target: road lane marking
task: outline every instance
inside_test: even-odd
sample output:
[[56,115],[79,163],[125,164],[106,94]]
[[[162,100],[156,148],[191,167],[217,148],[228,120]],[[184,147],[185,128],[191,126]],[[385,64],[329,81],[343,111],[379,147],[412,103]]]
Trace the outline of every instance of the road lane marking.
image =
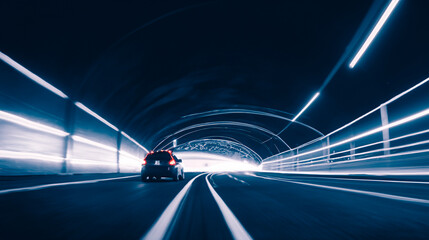
[[[213,182],[213,187],[216,188],[218,187],[216,183],[213,181],[211,182]],[[209,174],[210,181],[211,180],[212,180],[213,175],[214,174]],[[222,175],[224,175],[223,173]]]
[[43,189],[53,187],[64,186],[71,185],[86,184],[95,183],[99,182],[116,180],[136,177],[141,175],[131,175],[133,176],[128,176],[112,178],[100,179],[89,180],[70,182],[56,183],[40,185],[29,187],[16,188],[10,189],[0,190],[0,194],[4,194],[16,192],[30,191]]
[[402,196],[387,194],[375,192],[360,190],[346,188],[330,186],[317,184],[307,183],[288,180],[280,178],[272,178],[268,177],[258,176],[254,174],[247,174],[247,175],[256,177],[269,180],[278,181],[297,184],[315,187],[342,191],[355,193],[372,196],[379,197],[387,199],[416,203],[425,204],[429,204],[429,200]]
[[177,212],[180,205],[187,194],[194,180],[206,173],[201,173],[189,181],[175,197],[170,203],[157,220],[152,226],[149,230],[141,239],[144,240],[153,240],[164,239],[173,219]]
[[226,174],[228,177],[245,185],[250,185],[248,183],[240,179],[239,179],[236,177],[229,174]]
[[214,198],[224,218],[226,223],[230,230],[234,239],[247,240],[251,240],[252,238],[232,212],[221,198],[214,189],[211,185],[208,179],[209,174],[206,177],[206,181],[210,191]]

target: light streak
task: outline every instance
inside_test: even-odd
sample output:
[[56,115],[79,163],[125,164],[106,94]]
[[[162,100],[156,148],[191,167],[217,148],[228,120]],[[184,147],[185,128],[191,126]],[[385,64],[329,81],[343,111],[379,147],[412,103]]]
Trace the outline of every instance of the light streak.
[[354,67],[365,52],[376,36],[385,23],[388,18],[396,6],[399,1],[400,0],[392,0],[377,23],[364,43],[349,65],[350,68],[354,68]]

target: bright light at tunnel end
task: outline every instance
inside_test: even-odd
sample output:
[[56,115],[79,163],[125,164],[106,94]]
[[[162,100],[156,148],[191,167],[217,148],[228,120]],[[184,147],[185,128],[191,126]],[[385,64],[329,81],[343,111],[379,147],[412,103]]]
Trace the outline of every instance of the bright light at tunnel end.
[[293,118],[292,122],[295,122],[304,111],[317,99],[320,94],[320,92],[317,92],[312,98],[299,113]]
[[259,171],[262,169],[262,165],[251,164],[248,160],[244,159],[235,159],[231,158],[221,155],[212,153],[192,151],[185,151],[183,152],[176,152],[175,155],[183,160],[183,165],[186,172],[225,172],[248,171]]
[[365,41],[356,55],[350,63],[349,66],[350,68],[354,68],[354,67],[365,52],[376,36],[387,20],[393,11],[397,4],[398,4],[399,0],[392,0],[379,20],[374,28],[371,32],[367,39]]

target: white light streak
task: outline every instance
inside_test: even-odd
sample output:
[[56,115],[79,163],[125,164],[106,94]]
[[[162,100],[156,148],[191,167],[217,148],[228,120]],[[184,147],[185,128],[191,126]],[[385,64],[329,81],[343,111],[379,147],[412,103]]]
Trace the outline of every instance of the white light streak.
[[52,92],[57,95],[65,99],[69,97],[66,95],[61,91],[42,79],[38,76],[33,73],[6,55],[4,53],[0,52],[0,59],[12,67],[38,84]]
[[74,135],[73,134],[72,139],[78,142],[84,143],[87,144],[100,148],[110,151],[115,152],[117,152],[117,149],[113,147],[108,146],[94,141],[88,139],[80,136]]
[[[376,142],[365,145],[360,146],[333,153],[330,153],[330,160],[333,160],[346,157],[356,156],[360,154],[365,154],[370,152],[365,152],[352,154],[345,156],[333,158],[331,157],[339,154],[346,153],[352,151],[354,151],[379,144],[381,144],[387,142],[392,142],[410,137],[419,135],[424,134],[429,132],[429,129],[421,131],[405,135],[395,138],[387,140],[381,141]],[[317,157],[306,159],[298,162],[301,164],[309,161],[313,161],[313,163],[318,162],[313,160],[325,158],[327,156],[323,155]],[[294,162],[289,162],[285,163],[281,163],[276,166],[282,166],[287,165],[294,164]],[[382,151],[389,150],[393,150],[393,148],[385,149],[384,147],[379,150]],[[322,160],[326,162],[326,159]],[[400,145],[403,146],[408,146],[406,145]]]
[[0,158],[7,159],[20,159],[25,160],[27,159],[44,161],[62,163],[65,159],[62,157],[48,155],[36,153],[28,152],[18,152],[14,151],[0,150]]
[[426,79],[422,81],[414,86],[403,92],[397,95],[388,101],[382,104],[379,108],[384,105],[387,105],[396,100],[407,94],[415,89],[428,82],[429,80],[429,78],[426,78]]
[[[368,160],[384,158],[394,157],[412,155],[425,153],[429,153],[429,149],[423,149],[421,150],[417,150],[405,152],[398,153],[385,155],[381,155],[364,158],[349,160],[334,162],[329,163],[329,165],[334,165],[347,163],[364,161]],[[320,164],[322,163],[320,163],[310,166],[299,166],[302,167],[314,167],[324,165],[326,165],[326,163]]]
[[63,137],[69,135],[68,133],[58,129],[41,124],[10,113],[6,112],[0,110],[0,119],[20,125],[24,127],[44,132]]
[[289,159],[307,155],[313,153],[314,153],[331,148],[353,141],[371,135],[375,133],[380,132],[386,129],[392,128],[403,124],[420,118],[429,115],[429,108],[422,111],[412,115],[396,121],[384,126],[379,127],[360,134],[358,135],[344,140],[318,149],[303,153],[292,156],[285,158],[267,162],[263,162],[262,164],[277,162]]
[[[107,167],[108,166],[112,167],[116,167],[118,163],[115,161],[109,162],[91,159],[75,158],[74,158],[67,159],[68,163],[68,164],[74,165],[72,164],[86,165],[95,166],[99,166],[103,165]],[[129,166],[141,168],[141,164],[139,163],[137,163],[133,160],[128,160],[128,158],[125,162],[124,159],[122,159],[119,164],[121,165],[119,166]]]
[[370,111],[363,115],[357,118],[351,122],[326,135],[325,137],[331,136],[333,134],[349,126],[350,126],[356,122],[369,115],[380,109],[383,105],[387,105],[397,100],[402,97],[408,93],[421,86],[429,81],[429,78],[426,78],[426,79],[417,84],[410,88],[397,95],[388,101],[384,103]]
[[81,103],[79,102],[75,102],[75,105],[92,116],[98,119],[98,120],[102,122],[116,131],[119,131],[117,127],[110,123],[106,120],[91,110]]
[[98,166],[102,165],[117,166],[117,163],[115,162],[109,162],[97,160],[89,159],[75,158],[71,158],[73,159],[67,159],[68,163],[71,164],[75,164],[90,165],[94,165]]
[[350,68],[353,68],[365,52],[376,36],[396,6],[399,1],[400,0],[392,0],[387,8],[368,37],[358,52],[349,65]]
[[[132,161],[137,161],[141,163],[142,162],[142,158],[137,157],[127,152],[120,150],[122,151],[119,151],[122,156],[123,154],[123,158],[124,157],[134,160]],[[123,160],[122,158],[121,161]]]
[[318,91],[312,98],[299,113],[293,118],[292,122],[295,122],[302,113],[313,103],[320,94]]
[[[331,161],[347,158],[354,156],[356,157],[369,154],[375,153],[379,153],[387,150],[392,151],[390,150],[395,150],[417,146],[429,143],[429,140],[425,140],[427,141],[422,141],[414,143],[399,146],[388,148],[383,148],[369,151],[360,153],[347,155],[328,159]],[[306,165],[317,166],[311,164],[318,163],[317,165],[320,165],[320,162],[325,163],[327,162],[324,158],[323,160],[311,161],[313,162],[305,161],[299,162],[300,166],[301,167]],[[358,160],[363,160],[377,158],[384,158],[386,157],[397,156],[393,154],[389,154],[387,155],[381,155],[373,156],[369,158],[358,158],[351,161]],[[330,164],[344,163],[349,161],[350,160],[347,160],[343,161],[331,162]],[[405,155],[407,155],[407,152],[405,152]]]
[[121,131],[121,134],[127,138],[135,144],[141,148],[147,153],[149,152],[145,147],[140,144],[135,140],[125,133],[126,132]]

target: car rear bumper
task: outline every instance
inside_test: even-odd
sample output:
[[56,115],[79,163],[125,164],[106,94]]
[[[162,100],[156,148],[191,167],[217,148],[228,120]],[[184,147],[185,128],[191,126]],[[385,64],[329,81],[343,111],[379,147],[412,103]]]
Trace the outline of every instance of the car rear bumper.
[[143,166],[141,170],[141,174],[147,176],[153,176],[168,177],[172,177],[176,176],[177,172],[176,168],[173,166]]

